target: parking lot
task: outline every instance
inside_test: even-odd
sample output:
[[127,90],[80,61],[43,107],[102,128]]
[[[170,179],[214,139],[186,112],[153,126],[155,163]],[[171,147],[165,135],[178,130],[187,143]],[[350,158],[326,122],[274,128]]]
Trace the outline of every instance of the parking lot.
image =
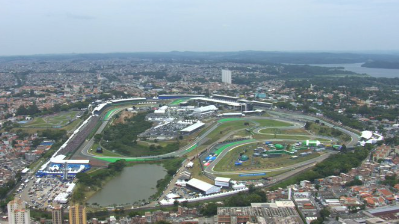
[[180,123],[176,121],[170,121],[172,122],[167,122],[158,124],[158,125],[147,130],[139,135],[139,137],[155,138],[159,137],[168,138],[173,138],[179,135],[180,135],[180,130],[190,125],[189,123]]
[[19,197],[28,203],[28,205],[34,208],[42,208],[40,209],[52,208],[53,202],[56,196],[62,193],[66,193],[70,183],[66,182],[63,182],[59,179],[55,177],[46,177],[38,178],[34,176],[29,178],[29,182],[24,184],[20,191],[17,193],[16,197]]

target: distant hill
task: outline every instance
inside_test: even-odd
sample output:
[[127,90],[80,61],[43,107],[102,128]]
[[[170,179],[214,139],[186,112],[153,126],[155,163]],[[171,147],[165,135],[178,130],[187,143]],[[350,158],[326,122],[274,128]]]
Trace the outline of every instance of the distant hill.
[[100,54],[96,53],[80,54],[66,54],[42,55],[20,56],[8,56],[0,57],[0,62],[10,61],[29,60],[37,61],[44,60],[92,60],[115,59],[150,59],[156,61],[175,62],[177,61],[198,60],[197,63],[206,62],[225,62],[225,61],[241,63],[259,63],[263,64],[280,63],[303,64],[331,64],[354,63],[361,63],[367,61],[399,61],[399,55],[389,54],[371,54],[349,53],[334,53],[322,52],[318,53],[310,52],[276,52],[254,51],[224,52],[182,52],[175,51],[171,52],[147,52],[125,53],[110,53]]
[[367,62],[361,65],[363,67],[372,68],[376,68],[393,69],[399,69],[399,61],[370,61],[372,62]]

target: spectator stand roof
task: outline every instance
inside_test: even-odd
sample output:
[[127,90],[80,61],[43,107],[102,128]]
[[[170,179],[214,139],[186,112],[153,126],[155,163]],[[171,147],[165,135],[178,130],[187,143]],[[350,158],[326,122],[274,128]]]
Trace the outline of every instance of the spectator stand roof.
[[200,128],[205,125],[203,122],[199,121],[198,122],[185,128],[180,131],[183,132],[191,132],[197,130],[199,128]]
[[195,178],[193,178],[187,182],[187,185],[199,190],[203,192],[205,192],[205,194],[215,193],[220,192],[220,188],[213,185],[200,180]]

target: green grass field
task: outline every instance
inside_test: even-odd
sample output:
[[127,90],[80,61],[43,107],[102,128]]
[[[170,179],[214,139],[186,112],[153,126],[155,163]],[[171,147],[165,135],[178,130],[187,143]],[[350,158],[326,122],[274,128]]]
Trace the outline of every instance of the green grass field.
[[[288,134],[307,135],[311,135],[303,129],[288,129],[286,130],[279,130],[278,134]],[[274,134],[275,131],[274,128],[267,128],[265,129],[261,129],[259,132],[262,134]]]
[[253,137],[253,138],[258,140],[269,139],[269,140],[278,139],[297,140],[318,140],[322,142],[331,142],[323,138],[316,138],[310,135],[309,136],[303,135],[305,136],[298,135],[280,134],[275,135],[273,134],[255,134],[251,136]]
[[[318,153],[313,153],[307,156],[299,157],[296,159],[291,159],[291,155],[284,154],[280,157],[269,158],[255,157],[253,155],[254,151],[253,149],[259,146],[262,146],[262,143],[252,143],[237,147],[232,150],[222,158],[219,162],[214,168],[215,171],[224,171],[245,170],[268,169],[273,169],[287,166],[291,165],[311,159],[321,155]],[[240,153],[243,153],[249,157],[248,161],[243,162],[241,166],[235,166],[235,162],[239,159]]]
[[309,129],[312,133],[314,133],[318,135],[327,136],[336,138],[343,142],[352,140],[350,139],[352,138],[348,135],[340,131],[330,127],[321,125],[315,123],[311,123]]
[[76,119],[76,115],[80,112],[78,111],[71,111],[67,112],[62,112],[55,115],[46,116],[34,118],[34,120],[30,122],[23,125],[22,126],[22,127],[33,128],[37,128],[58,127],[62,127],[69,124],[72,120]]
[[[241,129],[249,128],[254,126],[254,124],[245,120],[236,120],[238,121],[231,122],[227,122],[223,123],[219,126],[206,137],[209,139],[206,143],[207,144],[213,143],[214,142],[221,138],[230,132]],[[245,123],[247,123],[250,125],[245,125]]]
[[259,119],[255,120],[252,120],[252,121],[257,123],[261,126],[272,127],[285,127],[292,126],[292,124],[285,122],[273,120],[265,119]]
[[[284,122],[272,120],[264,119],[260,119],[254,120],[238,118],[225,118],[220,120],[217,122],[221,124],[214,131],[210,133],[207,137],[209,140],[205,144],[209,144],[216,141],[228,133],[234,131],[241,129],[245,129],[253,127],[255,127],[255,124],[259,124],[260,126],[275,127],[284,127],[291,126],[291,124]],[[249,125],[244,125],[247,124]]]
[[83,121],[83,120],[79,118],[80,119],[77,119],[71,123],[67,125],[62,128],[63,129],[67,130],[68,132],[73,130],[79,126]]

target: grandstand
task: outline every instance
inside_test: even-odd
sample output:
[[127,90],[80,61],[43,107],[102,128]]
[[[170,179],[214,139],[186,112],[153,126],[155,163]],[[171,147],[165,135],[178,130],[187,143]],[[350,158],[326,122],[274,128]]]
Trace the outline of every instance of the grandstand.
[[187,127],[181,130],[181,133],[185,135],[191,134],[192,133],[198,130],[204,126],[205,124],[203,122],[199,121],[198,122]]
[[235,97],[224,95],[213,94],[212,97],[214,99],[225,101],[233,102],[237,102],[239,99],[239,97]]
[[193,114],[201,114],[210,112],[214,112],[218,110],[219,109],[215,106],[213,105],[209,105],[207,106],[195,108],[193,111]]
[[104,110],[105,109],[110,106],[120,105],[127,104],[138,104],[143,102],[146,101],[146,98],[129,98],[125,99],[121,99],[111,100],[104,103],[98,105],[93,109],[92,114],[97,116],[103,112]]
[[46,163],[40,167],[39,171],[35,175],[40,178],[46,176],[58,176],[64,178],[62,179],[73,178],[75,177],[77,173],[84,172],[90,169],[91,167],[89,163],[89,160],[65,160],[65,156],[63,155],[59,155],[52,158]]
[[85,140],[88,137],[91,132],[95,127],[99,120],[99,116],[91,116],[83,122],[82,125],[77,128],[70,137],[59,149],[53,156],[52,158],[58,155],[66,155],[75,151]]
[[158,98],[160,100],[177,99],[180,98],[185,98],[200,97],[204,97],[204,95],[200,95],[186,94],[163,94],[165,95],[159,95]]
[[233,109],[238,110],[242,110],[245,108],[245,104],[243,103],[239,103],[230,101],[222,100],[211,98],[199,97],[195,97],[197,98],[193,98],[189,99],[192,100],[206,103],[207,104],[212,104],[218,106],[224,106]]

